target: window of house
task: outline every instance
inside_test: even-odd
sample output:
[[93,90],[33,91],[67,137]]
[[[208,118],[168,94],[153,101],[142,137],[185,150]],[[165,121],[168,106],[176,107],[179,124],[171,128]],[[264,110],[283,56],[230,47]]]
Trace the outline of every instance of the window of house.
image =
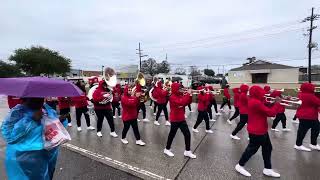
[[267,83],[268,73],[258,73],[256,74],[252,74],[252,83]]

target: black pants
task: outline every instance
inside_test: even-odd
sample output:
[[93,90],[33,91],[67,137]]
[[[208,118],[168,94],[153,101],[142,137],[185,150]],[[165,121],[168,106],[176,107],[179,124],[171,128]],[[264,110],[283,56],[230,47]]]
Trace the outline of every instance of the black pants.
[[299,127],[297,133],[296,145],[299,146],[301,146],[303,142],[303,140],[308,130],[311,129],[311,144],[313,145],[317,145],[317,139],[319,134],[320,124],[318,120],[311,120],[299,119],[300,123],[299,122]]
[[157,111],[158,103],[156,102],[154,102],[154,107],[153,110],[155,114]]
[[152,106],[153,100],[150,99],[150,106]]
[[248,115],[246,114],[240,114],[240,120],[236,127],[232,133],[233,137],[234,136],[244,127],[248,120]]
[[205,121],[206,126],[206,130],[210,130],[209,121],[208,113],[205,111],[198,111],[198,115],[197,120],[193,128],[195,129],[200,125],[203,120]]
[[88,112],[88,108],[86,106],[84,107],[74,109],[76,110],[76,114],[77,126],[80,127],[81,127],[81,117],[83,113],[86,121],[87,127],[91,126],[90,125],[90,118]]
[[137,110],[139,115],[140,108],[142,111],[143,115],[143,119],[147,118],[146,117],[146,110],[145,103],[144,102],[140,102],[138,106],[138,109]]
[[111,132],[114,132],[115,131],[113,119],[112,112],[112,110],[102,109],[103,110],[99,109],[95,109],[95,113],[96,113],[98,119],[97,122],[97,132],[100,132],[102,128],[104,118],[105,116],[107,120],[110,127]]
[[229,98],[228,100],[224,100],[222,104],[221,105],[220,109],[221,109],[227,104],[230,110],[231,110],[231,106]]
[[235,107],[235,111],[233,115],[229,120],[231,121],[239,116],[240,112],[239,113],[239,108],[237,107]]
[[116,108],[118,111],[118,116],[122,115],[121,114],[121,112],[120,103],[118,102],[113,102],[112,105],[113,112],[113,116],[115,116],[116,112]]
[[212,104],[209,104],[207,111],[208,114],[210,119],[213,119],[212,108]]
[[295,122],[297,118],[296,113],[293,118],[293,119]]
[[190,151],[191,137],[189,129],[187,124],[186,121],[181,121],[183,122],[171,122],[170,132],[169,133],[167,142],[166,149],[171,149],[171,145],[178,129],[180,128],[180,129],[184,136],[185,142],[185,147],[186,151]]
[[188,104],[188,108],[190,112],[192,109],[191,108],[191,104]]
[[52,109],[56,110],[57,102],[55,101],[48,101],[46,102]]
[[264,167],[267,169],[272,169],[271,160],[272,145],[268,134],[269,133],[263,135],[259,135],[249,134],[250,141],[240,160],[239,163],[240,166],[244,166],[249,159],[257,152],[261,145],[262,149],[262,154],[264,162]]
[[164,112],[165,118],[167,122],[168,120],[168,113],[166,105],[166,103],[164,104],[158,104],[158,110],[156,116],[156,120],[157,122],[159,118],[162,111]]
[[278,113],[275,118],[272,125],[272,127],[274,130],[280,121],[281,121],[283,129],[287,128],[286,127],[286,118],[287,120],[285,113]]
[[124,125],[124,127],[122,133],[122,139],[125,139],[126,137],[126,135],[130,127],[131,126],[133,130],[135,138],[137,139],[135,140],[140,140],[140,135],[137,122],[137,119],[132,119],[134,120],[123,121]]
[[215,111],[215,113],[218,113],[216,100],[214,98],[211,102],[211,103],[214,107]]
[[71,123],[70,109],[71,108],[63,108],[65,109],[60,109],[60,115],[67,115],[68,124],[69,123]]

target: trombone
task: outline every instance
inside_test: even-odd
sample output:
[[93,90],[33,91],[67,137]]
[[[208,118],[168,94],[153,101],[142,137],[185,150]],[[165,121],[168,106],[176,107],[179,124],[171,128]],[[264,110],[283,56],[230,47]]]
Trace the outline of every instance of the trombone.
[[[296,101],[292,100],[289,100],[281,99],[281,103],[279,104],[286,106],[300,105],[299,106],[303,103],[302,102],[301,100]],[[274,102],[276,98],[270,97],[266,97],[266,101],[272,103]],[[270,99],[269,101],[267,100]]]

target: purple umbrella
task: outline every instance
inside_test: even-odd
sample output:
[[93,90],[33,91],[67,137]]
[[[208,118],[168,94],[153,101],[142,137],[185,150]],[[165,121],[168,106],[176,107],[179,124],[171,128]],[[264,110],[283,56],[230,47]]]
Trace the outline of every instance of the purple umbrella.
[[15,96],[20,97],[70,97],[79,96],[83,93],[78,87],[71,83],[66,81],[54,79],[43,77],[22,77],[20,78],[0,78],[0,94]]

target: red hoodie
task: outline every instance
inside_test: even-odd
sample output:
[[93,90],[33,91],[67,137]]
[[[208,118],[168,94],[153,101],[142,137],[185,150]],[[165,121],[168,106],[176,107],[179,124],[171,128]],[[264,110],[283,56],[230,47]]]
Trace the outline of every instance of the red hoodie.
[[271,90],[270,86],[266,85],[265,84],[264,89],[265,94],[270,94],[270,90]]
[[167,100],[168,91],[164,90],[162,84],[162,83],[163,82],[159,81],[158,80],[157,85],[154,89],[153,93],[153,97],[156,99],[158,104],[164,104],[168,101]]
[[240,114],[248,114],[248,98],[247,94],[249,89],[249,86],[245,84],[242,84],[240,87],[240,92],[238,106],[239,104],[239,110]]
[[72,97],[72,101],[75,107],[76,108],[80,108],[89,106],[88,105],[87,98],[85,93],[84,93],[80,96],[76,97]]
[[184,95],[181,93],[179,91],[180,84],[178,83],[174,83],[171,85],[171,89],[172,93],[169,99],[170,111],[170,122],[180,122],[185,121],[185,106],[186,106],[191,103],[192,99],[189,93]]
[[137,111],[139,100],[137,97],[129,95],[128,92],[128,87],[127,85],[124,89],[124,91],[123,95],[121,99],[122,111],[122,119],[123,121],[127,121],[137,119],[138,115]]
[[238,88],[233,88],[234,98],[234,105],[235,107],[239,107],[239,103],[238,100],[239,102],[240,93],[240,89]]
[[316,97],[314,91],[315,91],[315,87],[313,84],[309,83],[303,83],[300,88],[301,92],[300,91],[299,97],[302,102],[301,106],[297,109],[297,114],[296,112],[297,118],[307,120],[312,120],[317,121],[318,119],[318,109],[320,106],[320,102],[319,98]]
[[63,109],[70,108],[71,104],[71,98],[67,97],[58,97],[58,105],[59,109]]
[[[215,89],[211,86],[207,86],[206,89],[210,91],[213,91]],[[215,97],[216,96],[212,93],[211,94],[210,92],[211,96],[212,101]]]
[[11,109],[17,105],[22,103],[22,100],[20,98],[13,96],[8,96],[8,105],[10,109]]
[[106,84],[105,81],[101,80],[103,81],[100,81],[98,86],[96,90],[94,91],[93,95],[94,109],[101,110],[105,109],[110,110],[112,109],[111,104],[111,103],[104,104],[100,104],[100,102],[101,102],[106,98],[103,95],[107,93],[107,90],[102,86]]
[[262,135],[266,134],[268,130],[268,126],[267,117],[272,117],[276,115],[277,113],[277,108],[279,107],[279,103],[277,103],[271,108],[269,108],[263,104],[264,95],[265,93],[263,89],[259,86],[252,86],[250,89],[250,98],[248,102],[248,110],[249,108],[248,115],[248,122],[247,129],[250,134],[261,135]]
[[229,88],[225,87],[224,90],[223,95],[224,93],[224,97],[226,97],[229,101],[231,97],[229,92]]
[[113,101],[111,102],[115,103],[118,103],[121,99],[121,88],[120,84],[117,84],[113,89],[112,93],[113,95]]
[[[282,92],[280,91],[274,90],[276,91],[273,91],[270,95],[270,97],[277,98],[275,97],[280,97],[281,99],[282,95]],[[277,108],[277,113],[284,113],[285,111],[285,106],[280,104],[278,110]]]
[[211,98],[210,94],[202,92],[198,94],[198,111],[207,111]]

